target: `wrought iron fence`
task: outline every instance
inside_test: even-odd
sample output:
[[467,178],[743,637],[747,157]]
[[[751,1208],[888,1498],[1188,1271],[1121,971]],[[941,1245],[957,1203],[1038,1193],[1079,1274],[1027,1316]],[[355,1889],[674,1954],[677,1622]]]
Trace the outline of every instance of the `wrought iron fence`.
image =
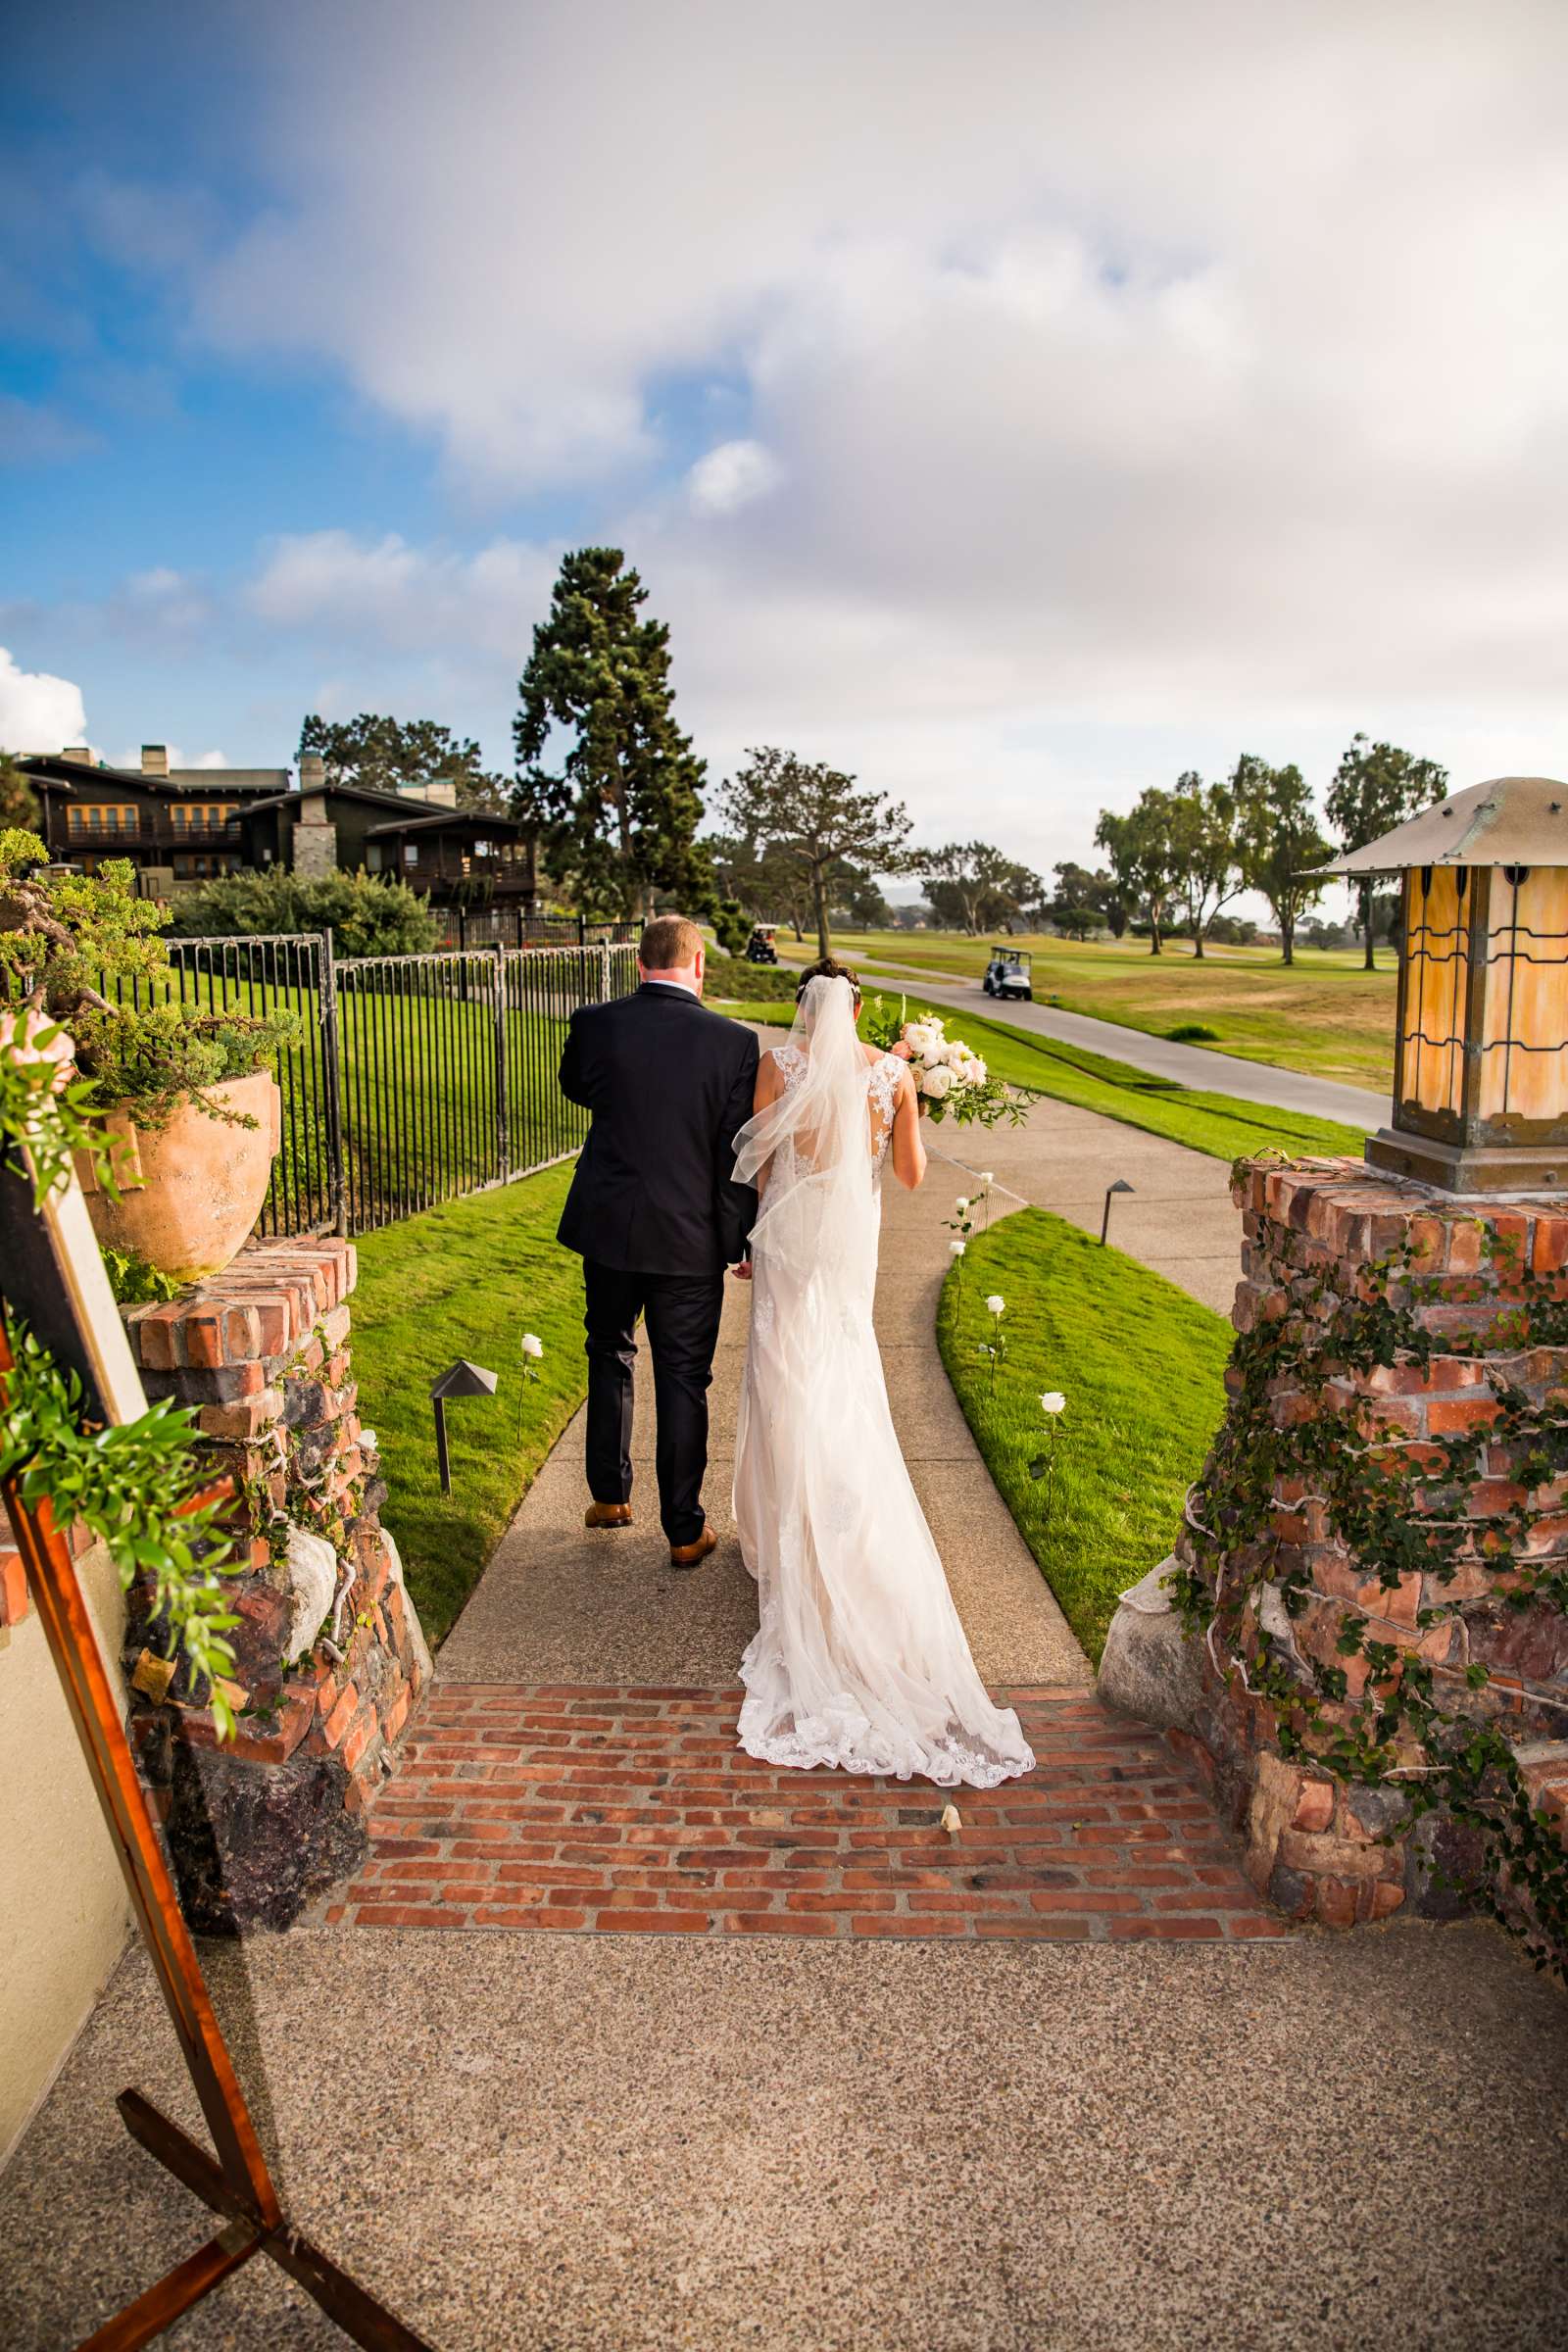
[[429,906],[429,911],[441,927],[440,947],[450,949],[635,945],[642,926],[632,921],[592,922],[580,916],[555,917],[525,914],[520,901],[512,906],[485,903],[469,905],[460,902]]
[[[270,1236],[332,1229],[359,1234],[448,1200],[514,1179],[575,1151],[586,1133],[586,1116],[561,1095],[556,1074],[567,1021],[577,1006],[631,992],[637,981],[632,944],[475,949],[339,959],[324,934],[172,940],[168,987],[179,1001],[210,1010],[255,1014],[288,1008],[299,1014],[299,1037],[278,1054],[276,1071],[282,1098],[281,1143],[259,1231]],[[147,1002],[146,983],[122,988],[122,1001]]]

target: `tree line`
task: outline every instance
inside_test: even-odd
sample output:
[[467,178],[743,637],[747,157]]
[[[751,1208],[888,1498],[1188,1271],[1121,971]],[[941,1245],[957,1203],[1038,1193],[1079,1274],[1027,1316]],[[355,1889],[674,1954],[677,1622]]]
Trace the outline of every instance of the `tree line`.
[[[519,681],[512,777],[485,770],[477,744],[437,725],[366,714],[342,724],[307,717],[299,750],[319,752],[331,775],[385,788],[451,778],[460,808],[517,820],[532,856],[570,905],[591,915],[638,916],[669,903],[715,922],[722,944],[738,950],[755,920],[786,920],[829,953],[834,919],[872,929],[892,920],[880,878],[914,876],[937,926],[969,932],[1049,924],[1069,936],[1146,934],[1153,956],[1179,933],[1200,957],[1211,939],[1236,935],[1224,912],[1243,892],[1259,894],[1271,907],[1286,963],[1293,963],[1300,921],[1325,887],[1308,877],[1335,853],[1361,846],[1446,792],[1446,772],[1434,761],[1355,734],[1324,799],[1325,833],[1301,769],[1244,753],[1227,778],[1207,782],[1189,769],[1169,789],[1149,787],[1127,812],[1101,811],[1095,838],[1105,864],[1056,863],[1054,885],[996,846],[979,840],[919,848],[904,805],[836,768],[776,746],[756,747],[716,793],[720,828],[705,832],[707,767],[675,718],[667,624],[646,614],[647,591],[619,549],[591,546],[566,554]],[[1376,909],[1372,882],[1360,886],[1359,925],[1370,969]]]

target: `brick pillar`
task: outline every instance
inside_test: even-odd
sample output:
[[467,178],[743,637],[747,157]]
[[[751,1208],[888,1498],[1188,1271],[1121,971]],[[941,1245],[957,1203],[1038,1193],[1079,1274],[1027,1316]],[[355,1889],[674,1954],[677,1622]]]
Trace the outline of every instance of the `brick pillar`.
[[[1368,1660],[1339,1647],[1348,1611],[1369,1613],[1375,1641],[1430,1669],[1445,1709],[1502,1731],[1533,1803],[1561,1834],[1568,1803],[1568,1617],[1546,1597],[1522,1591],[1520,1569],[1568,1568],[1568,1477],[1533,1487],[1520,1481],[1529,1442],[1499,1443],[1492,1426],[1505,1398],[1551,1418],[1568,1405],[1568,1348],[1537,1345],[1524,1268],[1540,1279],[1536,1299],[1561,1298],[1568,1264],[1568,1213],[1562,1201],[1459,1200],[1346,1162],[1244,1168],[1237,1179],[1246,1236],[1234,1319],[1240,1334],[1277,1331],[1317,1364],[1309,1378],[1286,1360],[1266,1389],[1266,1421],[1285,1443],[1256,1448],[1263,1531],[1239,1558],[1249,1586],[1245,1607],[1217,1628],[1212,1650],[1186,1644],[1184,1723],[1171,1737],[1206,1767],[1249,1837],[1248,1873],[1286,1912],[1335,1927],[1383,1918],[1406,1905],[1434,1917],[1463,1908],[1451,1881],[1472,1871],[1481,1850],[1474,1835],[1436,1813],[1412,1824],[1406,1793],[1425,1751],[1401,1733],[1395,1775],[1371,1784],[1338,1779],[1289,1753],[1276,1704],[1257,1688],[1272,1674],[1291,1691],[1320,1695],[1319,1671],[1346,1675],[1344,1703],[1327,1703],[1310,1744],[1322,1751],[1369,1684]],[[1291,1432],[1332,1415],[1336,1443],[1372,1461],[1400,1448],[1457,1447],[1442,1492],[1427,1506],[1461,1524],[1451,1579],[1413,1568],[1387,1587],[1291,1459]],[[1411,1307],[1417,1331],[1464,1350],[1419,1360],[1419,1348],[1350,1369],[1312,1352],[1342,1303],[1367,1297],[1368,1266],[1409,1248],[1392,1296]],[[1212,1609],[1212,1553],[1188,1528],[1176,1544],[1176,1563],[1204,1577]],[[1235,1361],[1226,1377],[1234,1400],[1246,1377]],[[1485,1683],[1469,1687],[1470,1667],[1486,1668]]]
[[171,1304],[128,1307],[123,1314],[148,1396],[195,1406],[214,1474],[230,1473],[240,1490],[232,1530],[248,1565],[231,1580],[239,1736],[220,1743],[209,1708],[195,1703],[181,1667],[170,1681],[160,1642],[133,1600],[125,1665],[135,1697],[129,1728],[166,1829],[187,1915],[200,1932],[235,1934],[288,1925],[317,1893],[358,1864],[366,1842],[363,1811],[385,1776],[429,1676],[429,1659],[391,1535],[378,1522],[386,1489],[357,1413],[348,1302],[357,1271],[352,1244],[315,1240],[254,1244],[223,1272]]

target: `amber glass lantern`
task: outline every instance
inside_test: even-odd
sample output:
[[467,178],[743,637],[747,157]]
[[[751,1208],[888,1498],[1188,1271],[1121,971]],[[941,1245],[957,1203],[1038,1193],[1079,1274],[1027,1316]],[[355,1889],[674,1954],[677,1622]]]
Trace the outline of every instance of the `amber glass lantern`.
[[1324,870],[1352,879],[1399,872],[1403,878],[1394,1112],[1392,1124],[1367,1141],[1369,1163],[1455,1193],[1491,1193],[1568,1188],[1568,783],[1509,776],[1453,795]]

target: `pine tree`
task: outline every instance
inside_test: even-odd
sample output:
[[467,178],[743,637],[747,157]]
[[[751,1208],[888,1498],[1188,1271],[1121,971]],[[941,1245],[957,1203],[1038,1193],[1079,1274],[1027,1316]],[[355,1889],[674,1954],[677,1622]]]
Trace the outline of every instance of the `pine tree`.
[[[564,557],[547,618],[534,630],[533,648],[519,684],[520,707],[514,725],[517,760],[513,811],[542,837],[552,870],[570,884],[582,911],[650,912],[657,894],[670,894],[688,912],[712,911],[716,901],[708,861],[695,843],[705,766],[674,720],[667,624],[639,616],[648,593],[618,548],[584,548]],[[545,768],[546,749],[556,728],[569,737],[558,770]]]

